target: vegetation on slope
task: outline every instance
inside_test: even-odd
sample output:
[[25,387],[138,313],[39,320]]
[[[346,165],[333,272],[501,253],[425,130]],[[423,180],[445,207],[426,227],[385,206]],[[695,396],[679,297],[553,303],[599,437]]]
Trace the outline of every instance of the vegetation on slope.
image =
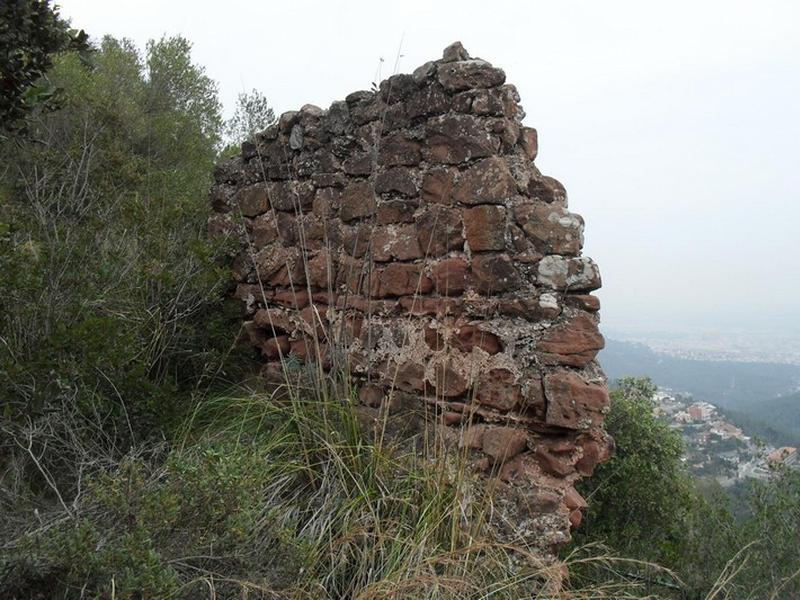
[[[535,554],[492,541],[479,512],[489,507],[475,498],[476,484],[461,463],[431,460],[415,451],[378,447],[363,437],[346,390],[321,396],[306,389],[287,387],[266,393],[216,398],[199,402],[174,441],[138,447],[115,462],[97,455],[105,466],[87,475],[79,492],[40,516],[41,524],[20,521],[5,531],[0,576],[7,597],[87,597],[424,598],[521,598],[538,590],[547,598],[549,582],[561,582],[562,568],[544,563]],[[635,585],[611,582],[574,592],[573,597],[634,597]],[[32,496],[17,496],[29,506],[43,506]],[[582,558],[583,564],[604,561],[604,557]],[[21,506],[13,516],[24,519]],[[52,438],[50,443],[70,443]]]
[[[621,379],[612,393],[612,409],[606,420],[607,429],[616,440],[616,455],[596,470],[592,477],[582,482],[580,488],[589,503],[587,518],[572,543],[578,545],[601,541],[612,553],[659,564],[674,573],[675,579],[666,578],[647,567],[626,571],[627,576],[646,582],[650,591],[664,597],[689,598],[725,597],[732,598],[785,598],[800,594],[800,561],[795,553],[800,534],[800,471],[777,470],[771,480],[749,484],[742,499],[744,514],[734,518],[729,499],[720,487],[712,488],[691,478],[682,466],[682,436],[653,415],[655,386],[648,379]],[[593,569],[578,571],[578,580],[584,583],[604,581],[619,574]]]

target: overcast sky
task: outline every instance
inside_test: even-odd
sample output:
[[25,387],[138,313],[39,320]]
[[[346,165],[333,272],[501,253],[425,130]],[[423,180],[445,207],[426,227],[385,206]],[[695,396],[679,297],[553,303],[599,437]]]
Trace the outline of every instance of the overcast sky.
[[505,69],[508,81],[518,86],[529,125],[539,129],[539,169],[566,184],[572,209],[587,219],[585,253],[598,260],[604,278],[602,319],[607,329],[726,328],[800,330],[797,302],[800,292],[800,2],[759,0],[641,2],[505,1],[292,1],[60,0],[63,15],[95,37],[104,34],[130,38],[143,47],[147,39],[180,33],[194,43],[194,57],[218,83],[227,114],[241,91],[256,88],[266,95],[278,114],[310,102],[324,108],[354,90],[369,88],[380,69],[383,78],[393,73],[399,50],[399,72],[408,72],[428,60],[439,58],[445,45],[460,39],[470,53]]

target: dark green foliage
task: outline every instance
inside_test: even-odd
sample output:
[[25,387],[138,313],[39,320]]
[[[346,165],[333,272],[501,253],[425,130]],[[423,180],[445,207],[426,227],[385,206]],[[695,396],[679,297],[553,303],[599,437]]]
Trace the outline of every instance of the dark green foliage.
[[750,515],[743,525],[743,539],[754,545],[752,551],[746,555],[741,577],[735,582],[757,598],[760,593],[765,596],[775,590],[780,590],[776,597],[800,597],[800,558],[797,553],[800,546],[800,470],[780,470],[771,481],[754,483],[750,497]]
[[225,274],[214,262],[215,251],[205,239],[206,198],[221,125],[215,87],[189,59],[189,44],[178,38],[150,44],[144,62],[130,44],[106,38],[95,56],[96,67],[88,70],[74,53],[59,58],[48,77],[64,89],[61,109],[31,122],[38,141],[1,147],[3,156],[0,254],[4,275],[0,285],[0,320],[3,342],[0,352],[0,401],[3,413],[12,420],[46,414],[59,396],[69,395],[76,404],[99,401],[103,412],[127,412],[140,432],[163,422],[176,408],[180,391],[193,388],[205,371],[215,365],[232,340],[219,338],[229,325],[221,321],[220,301]]
[[736,410],[732,409],[725,409],[721,411],[729,420],[746,431],[752,436],[756,436],[776,446],[793,446],[800,445],[800,391],[773,398],[765,399],[751,406]]
[[27,120],[34,109],[51,110],[57,106],[55,95],[59,88],[51,81],[43,77],[52,64],[55,54],[70,50],[85,52],[89,49],[88,38],[83,31],[71,30],[67,22],[61,19],[56,8],[52,7],[49,0],[4,0],[0,5],[0,140],[6,135],[25,133],[28,125]]
[[[71,518],[56,522],[45,533],[34,532],[21,538],[7,557],[6,593],[29,591],[39,580],[49,582],[51,592],[63,597],[78,596],[81,589],[93,597],[111,597],[112,585],[117,598],[165,597],[176,593],[203,568],[229,577],[235,574],[257,579],[266,550],[274,550],[289,565],[293,560],[287,549],[275,547],[279,543],[260,510],[263,500],[263,488],[269,476],[263,447],[246,444],[208,442],[162,456],[160,452],[145,456],[126,457],[113,471],[91,476]],[[180,597],[193,597],[186,589]],[[199,585],[191,588],[197,594]]]
[[620,554],[660,562],[670,562],[680,550],[677,546],[683,521],[691,502],[691,483],[681,464],[683,446],[680,434],[670,429],[667,424],[653,417],[654,402],[651,397],[656,388],[649,380],[623,379],[612,393],[612,409],[606,420],[606,428],[616,441],[616,455],[611,461],[599,467],[593,476],[582,483],[580,491],[589,502],[589,511],[578,537],[587,540],[602,540]]
[[581,491],[589,502],[589,512],[572,545],[600,543],[610,548],[614,554],[655,563],[674,572],[677,577],[665,577],[664,573],[645,565],[629,565],[623,569],[576,570],[577,581],[605,581],[622,576],[648,582],[648,590],[663,597],[690,598],[724,597],[749,599],[795,597],[800,591],[800,562],[796,550],[800,541],[800,471],[777,472],[767,481],[750,483],[737,491],[735,508],[728,494],[711,480],[692,480],[682,467],[683,450],[680,435],[654,416],[652,395],[655,388],[649,380],[626,378],[612,392],[612,409],[605,422],[617,445],[617,455],[599,468],[591,478],[582,482]]
[[[91,473],[102,470],[148,439],[163,439],[197,395],[226,373],[226,360],[238,331],[222,300],[229,277],[216,259],[220,250],[206,240],[207,192],[218,147],[221,122],[214,84],[190,61],[188,42],[170,38],[151,44],[144,60],[128,42],[106,38],[96,53],[94,68],[87,68],[75,52],[57,57],[47,77],[63,90],[60,109],[31,117],[31,136],[0,144],[0,470],[0,515],[66,510]],[[21,526],[0,518],[0,539]]]

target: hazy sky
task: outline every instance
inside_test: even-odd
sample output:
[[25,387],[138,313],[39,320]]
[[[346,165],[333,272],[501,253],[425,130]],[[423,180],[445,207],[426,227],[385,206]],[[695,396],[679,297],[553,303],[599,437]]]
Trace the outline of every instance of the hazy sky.
[[194,43],[194,57],[219,84],[226,112],[231,112],[237,93],[256,87],[267,96],[277,113],[310,103],[325,107],[353,90],[369,88],[380,68],[383,78],[391,74],[400,48],[399,72],[409,72],[427,60],[439,58],[445,45],[460,39],[471,53],[504,68],[509,82],[518,86],[529,124],[539,129],[539,169],[566,184],[572,209],[587,219],[586,253],[596,259],[603,275],[603,322],[608,329],[697,327],[794,330],[800,333],[800,318],[796,310],[800,286],[800,2],[756,0],[641,2],[505,1],[289,1],[61,0],[62,13],[95,37],[106,33],[143,43],[164,34],[182,34]]

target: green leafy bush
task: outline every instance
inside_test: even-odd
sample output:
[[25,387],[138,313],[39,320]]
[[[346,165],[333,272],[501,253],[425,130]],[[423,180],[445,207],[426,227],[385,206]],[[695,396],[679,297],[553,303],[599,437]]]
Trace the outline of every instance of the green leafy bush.
[[622,379],[612,394],[612,409],[606,420],[607,430],[616,438],[617,454],[580,485],[589,505],[588,517],[575,536],[570,551],[600,543],[614,553],[643,563],[628,562],[623,569],[598,563],[575,570],[576,580],[590,586],[621,577],[645,582],[645,589],[662,597],[687,598],[709,598],[716,597],[753,599],[792,597],[800,592],[800,563],[796,551],[800,526],[800,472],[789,470],[774,473],[767,481],[755,481],[746,486],[743,515],[734,517],[729,496],[717,485],[693,480],[682,466],[683,447],[680,435],[654,416],[653,383],[646,379]]
[[206,240],[207,190],[218,147],[221,122],[215,86],[190,60],[190,44],[178,37],[151,43],[143,60],[130,43],[106,38],[95,54],[93,67],[87,67],[75,53],[58,58],[48,77],[64,89],[61,109],[32,120],[33,140],[11,140],[0,147],[5,166],[0,175],[0,261],[4,275],[0,282],[0,414],[14,421],[48,413],[68,395],[72,403],[125,418],[136,436],[159,429],[178,413],[186,396],[206,375],[218,369],[235,333],[221,307],[227,273],[214,260],[219,251]]
[[578,541],[600,540],[624,555],[669,564],[681,551],[679,542],[685,514],[691,509],[692,491],[690,478],[682,466],[683,444],[680,434],[653,416],[655,387],[649,380],[623,379],[612,393],[612,408],[604,424],[616,442],[616,453],[612,460],[600,466],[592,477],[582,482],[580,490],[589,503],[588,514],[577,535]]

